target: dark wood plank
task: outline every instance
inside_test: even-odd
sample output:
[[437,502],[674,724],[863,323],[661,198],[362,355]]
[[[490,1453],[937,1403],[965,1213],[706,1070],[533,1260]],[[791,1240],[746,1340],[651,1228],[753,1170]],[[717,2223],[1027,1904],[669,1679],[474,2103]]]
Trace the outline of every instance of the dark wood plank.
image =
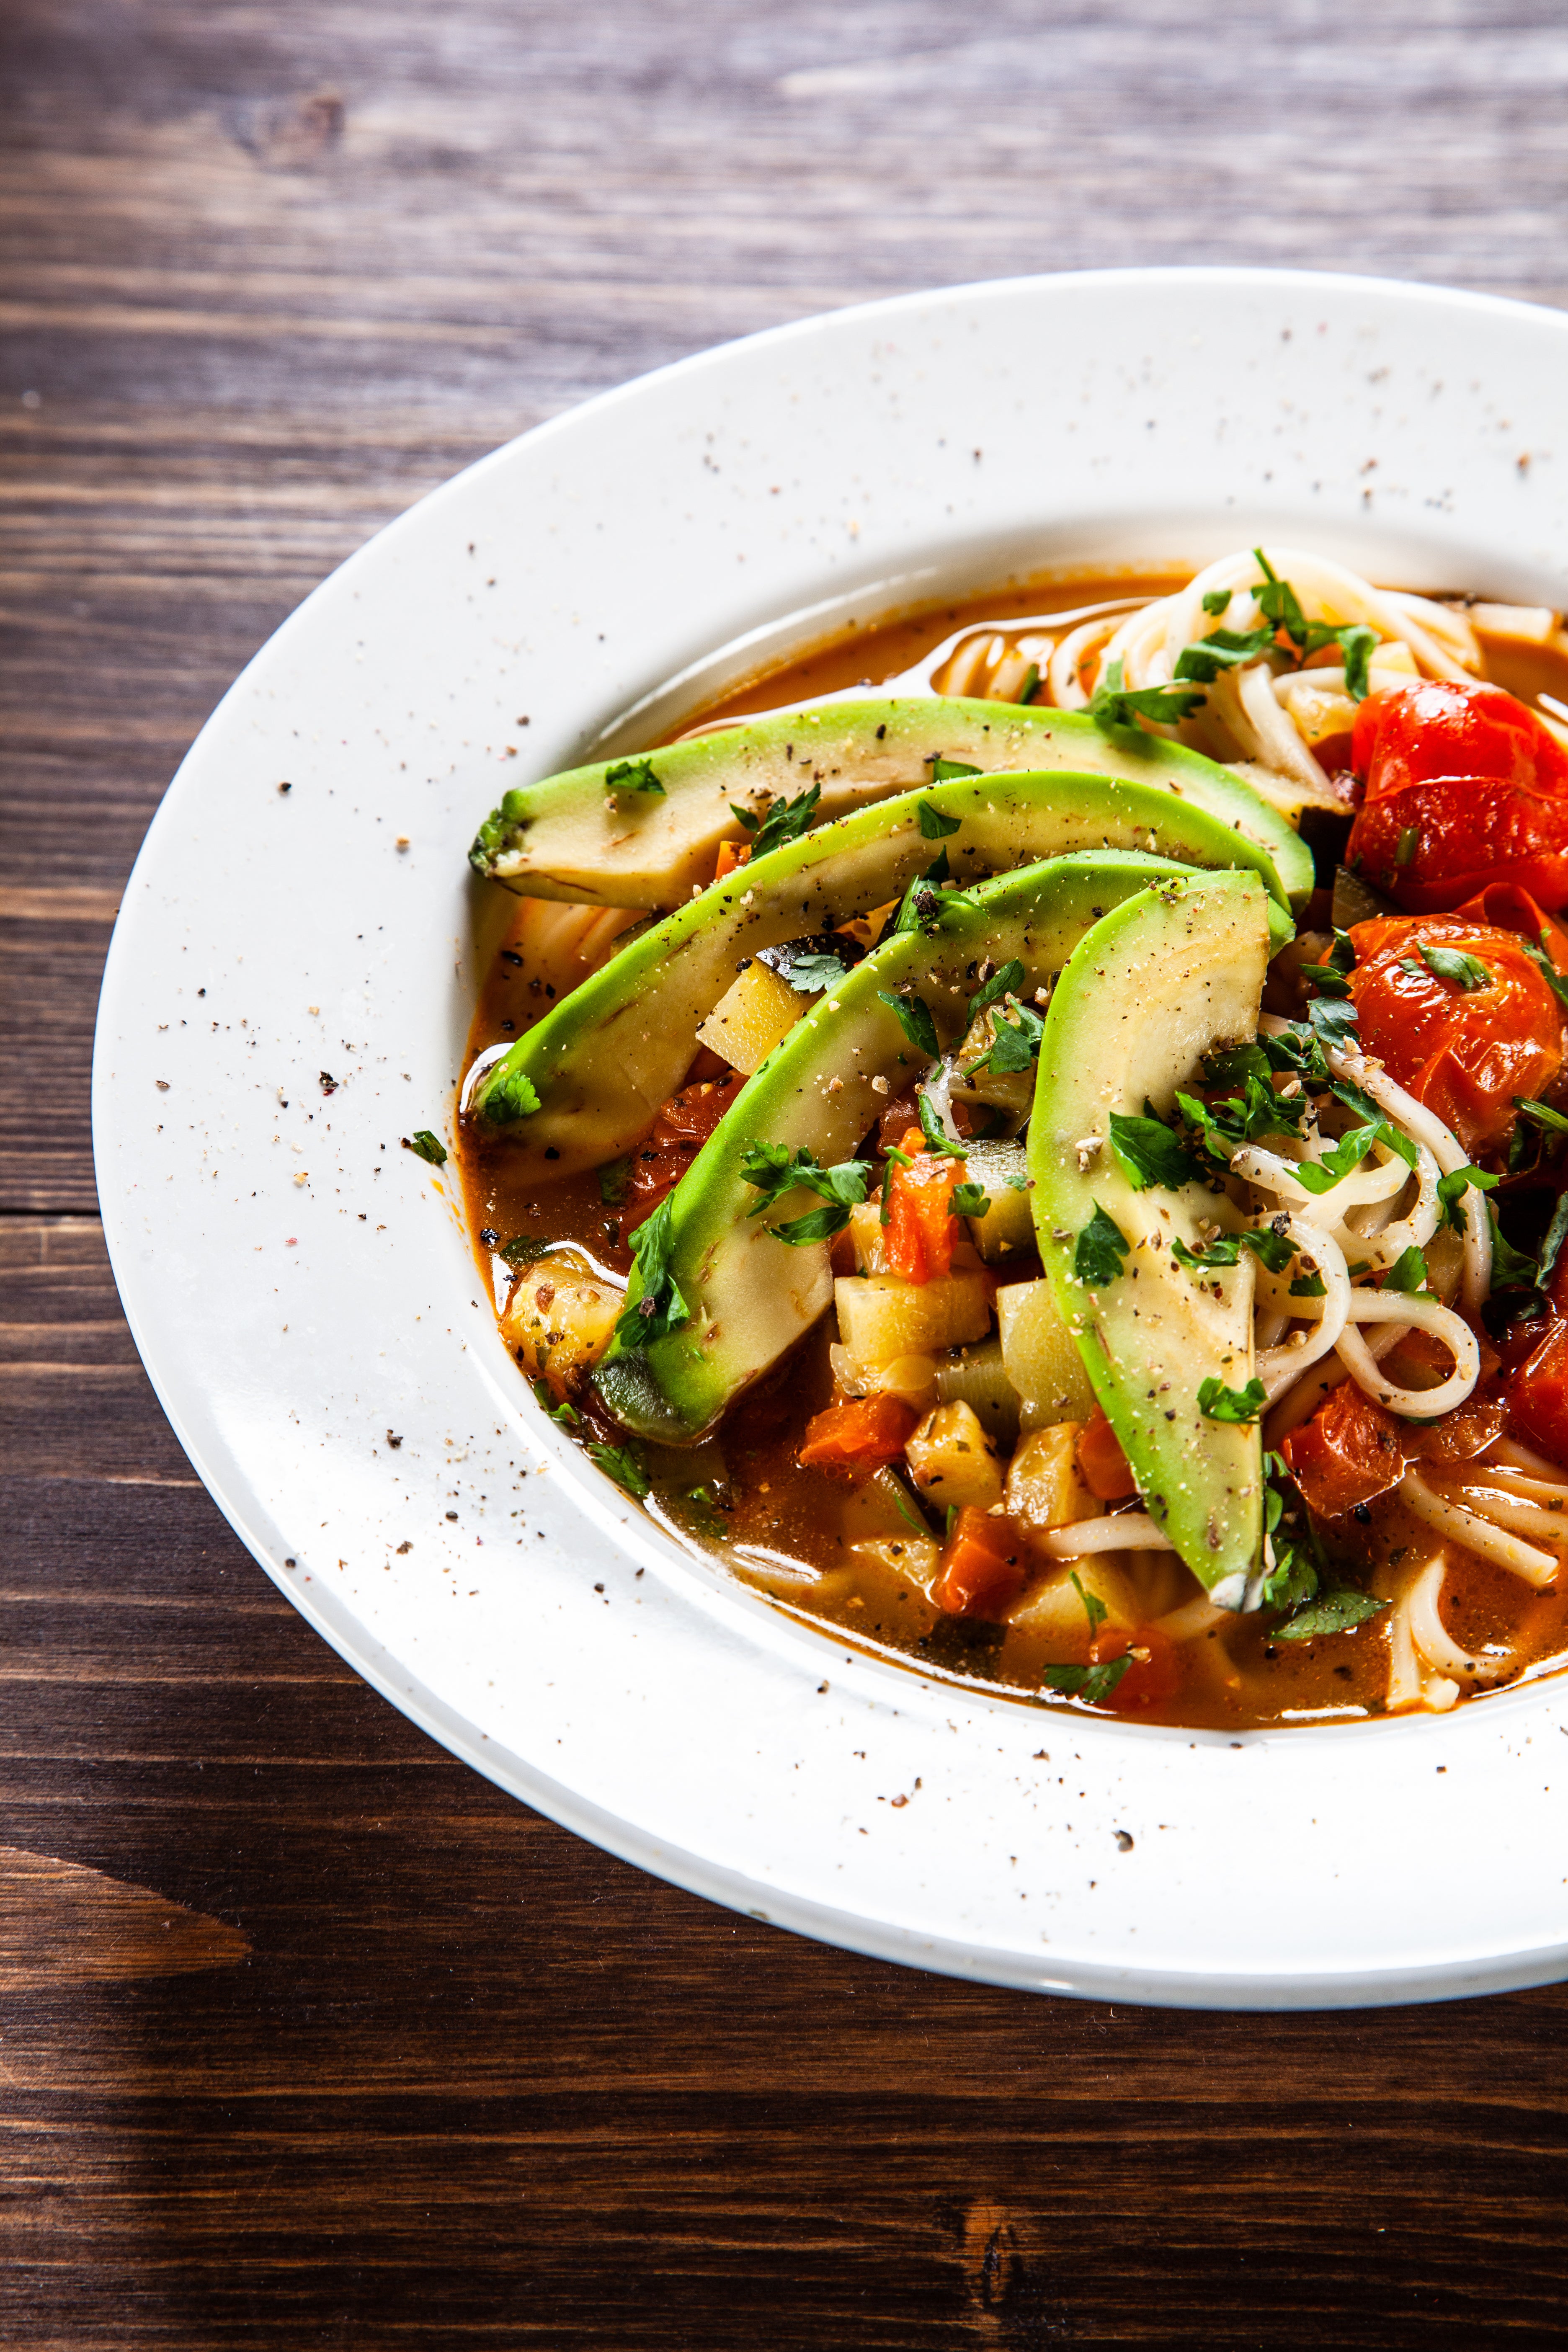
[[249,2352],[286,2346],[930,2347],[1559,2344],[1564,2276],[1563,1994],[1339,2019],[1196,2017],[1021,1999],[848,1958],[719,1912],[594,1852],[468,1774],[366,1690],[259,1576],[193,1476],[134,1360],[93,1218],[86,1074],[98,976],[124,877],[168,776],[227,681],[300,595],[378,524],[483,449],[595,389],[709,342],[860,296],[1043,267],[1255,259],[1390,270],[1565,300],[1560,9],[1553,0],[1399,0],[1355,19],[1314,0],[1200,26],[1179,0],[996,4],[982,20],[921,0],[861,7],[455,0],[443,8],[13,0],[0,25],[0,2338],[28,2352]]

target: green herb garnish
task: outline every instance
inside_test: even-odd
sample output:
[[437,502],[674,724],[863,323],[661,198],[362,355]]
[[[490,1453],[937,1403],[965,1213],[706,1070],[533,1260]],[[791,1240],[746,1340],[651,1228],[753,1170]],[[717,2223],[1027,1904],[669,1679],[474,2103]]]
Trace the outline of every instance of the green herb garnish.
[[1179,723],[1207,698],[1203,692],[1160,688],[1130,690],[1123,688],[1123,665],[1120,656],[1109,665],[1106,680],[1097,687],[1087,711],[1093,723],[1104,732],[1134,728],[1140,717],[1159,723]]
[[650,758],[645,756],[633,760],[626,760],[612,764],[605,772],[605,784],[606,792],[613,794],[623,791],[662,797],[666,796],[666,790],[653,768]]
[[[445,1164],[448,1156],[445,1147],[437,1137],[429,1129],[416,1130],[412,1138],[401,1138],[402,1147],[409,1150],[422,1160],[437,1167]],[[538,1108],[536,1096],[532,1108]]]
[[1414,1295],[1428,1287],[1428,1270],[1425,1255],[1418,1245],[1410,1244],[1385,1273],[1384,1287],[1403,1294]]
[[1068,1570],[1069,1580],[1086,1612],[1091,1638],[1096,1634],[1109,1614],[1107,1604],[1097,1595],[1089,1592],[1084,1586],[1077,1570]]
[[[1492,985],[1493,975],[1489,968],[1477,959],[1457,950],[1423,944],[1420,949],[1421,962],[1436,976],[1457,984],[1463,992],[1475,992]],[[1401,959],[1403,967],[1416,971],[1420,969],[1413,958]]]
[[1116,1223],[1096,1201],[1091,1217],[1077,1237],[1073,1267],[1074,1278],[1089,1288],[1100,1288],[1117,1278],[1123,1272],[1123,1263],[1130,1246]]
[[1247,1424],[1257,1421],[1267,1402],[1267,1392],[1263,1383],[1255,1378],[1248,1381],[1245,1388],[1239,1391],[1230,1388],[1216,1376],[1210,1376],[1201,1383],[1198,1393],[1199,1410],[1205,1417],[1222,1423]]
[[1108,1119],[1109,1139],[1113,1155],[1133,1189],[1141,1191],[1155,1184],[1174,1192],[1206,1174],[1201,1164],[1194,1159],[1179,1138],[1150,1109],[1142,1117],[1111,1112]]
[[[925,763],[931,768],[932,783],[974,777],[984,772],[980,768],[965,762],[947,759],[940,755],[928,755]],[[945,832],[957,829],[956,821],[942,820],[938,832]],[[929,838],[938,837],[936,832],[925,835]],[[926,829],[922,820],[921,829],[924,834]]]
[[932,1153],[962,1159],[965,1157],[965,1149],[963,1143],[950,1139],[925,1090],[921,1088],[916,1092],[917,1111],[927,1150]]
[[865,1202],[872,1171],[870,1163],[855,1160],[831,1168],[823,1167],[806,1146],[793,1152],[784,1144],[754,1141],[746,1147],[740,1170],[744,1181],[758,1189],[762,1196],[748,1213],[760,1216],[795,1189],[819,1194],[825,1206],[772,1229],[774,1237],[793,1246],[803,1246],[830,1238],[848,1224],[850,1209]]
[[589,1455],[600,1468],[636,1500],[644,1501],[651,1490],[650,1482],[631,1447],[617,1448],[603,1443],[595,1443],[585,1447]]
[[1274,1629],[1273,1639],[1302,1640],[1350,1632],[1387,1608],[1389,1603],[1351,1588],[1341,1588],[1321,1592],[1300,1608],[1284,1623]]
[[637,1229],[631,1242],[640,1295],[625,1309],[615,1326],[614,1338],[617,1347],[628,1349],[645,1348],[664,1338],[690,1320],[689,1310],[670,1270],[673,1253],[673,1197],[671,1193]]
[[936,1059],[941,1050],[933,1016],[928,1004],[921,995],[911,990],[907,995],[878,991],[879,1000],[889,1006],[896,1015],[907,1042],[929,1061]]
[[[916,804],[921,835],[927,840],[935,840],[952,835],[961,829],[962,820],[947,816],[924,800]],[[970,770],[963,772],[976,774],[979,771]]]
[[987,1214],[991,1204],[984,1185],[977,1181],[963,1181],[953,1188],[950,1203],[952,1213],[963,1217],[980,1219]]
[[1097,1665],[1047,1665],[1043,1669],[1042,1679],[1045,1685],[1062,1694],[1075,1696],[1090,1705],[1101,1704],[1111,1696],[1133,1661],[1130,1651],[1114,1659]]
[[996,1002],[1022,987],[1026,977],[1024,964],[1016,958],[1003,966],[985,982],[970,1000],[968,1009],[968,1019],[972,1024],[981,1013]]

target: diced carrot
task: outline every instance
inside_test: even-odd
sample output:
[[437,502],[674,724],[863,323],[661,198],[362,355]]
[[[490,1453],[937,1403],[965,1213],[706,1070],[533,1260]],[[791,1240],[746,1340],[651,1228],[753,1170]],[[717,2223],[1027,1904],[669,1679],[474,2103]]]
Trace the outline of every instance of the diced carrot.
[[1131,1498],[1138,1492],[1134,1476],[1124,1452],[1103,1412],[1097,1407],[1093,1418],[1085,1424],[1078,1439],[1077,1458],[1083,1480],[1096,1498],[1107,1502]]
[[858,1485],[869,1478],[879,1468],[900,1456],[921,1417],[914,1408],[902,1400],[885,1393],[830,1406],[809,1421],[797,1459],[801,1465],[846,1474]]
[[[909,1166],[895,1165],[889,1200],[889,1222],[883,1234],[883,1260],[886,1271],[913,1284],[921,1284],[950,1272],[954,1247],[963,1231],[950,1206],[953,1187],[964,1179],[967,1165],[963,1160],[918,1149]],[[911,1131],[917,1145],[923,1142],[917,1130]],[[911,1134],[906,1134],[902,1149],[908,1149]]]
[[1092,1664],[1105,1664],[1131,1653],[1131,1662],[1110,1693],[1099,1703],[1110,1712],[1132,1714],[1161,1705],[1174,1696],[1183,1679],[1181,1661],[1175,1643],[1153,1626],[1142,1625],[1129,1633],[1106,1631],[1096,1637],[1089,1651]]
[[1334,1518],[1368,1503],[1398,1483],[1408,1465],[1404,1426],[1350,1380],[1337,1383],[1310,1419],[1282,1439],[1281,1452],[1309,1507],[1321,1517]]
[[945,1613],[994,1622],[1024,1589],[1030,1558],[1027,1543],[1017,1523],[1009,1517],[970,1506],[962,1508],[939,1565],[939,1574],[930,1591],[932,1601]]
[[719,846],[714,879],[718,882],[748,862],[752,854],[752,845],[750,842],[738,843],[724,841]]

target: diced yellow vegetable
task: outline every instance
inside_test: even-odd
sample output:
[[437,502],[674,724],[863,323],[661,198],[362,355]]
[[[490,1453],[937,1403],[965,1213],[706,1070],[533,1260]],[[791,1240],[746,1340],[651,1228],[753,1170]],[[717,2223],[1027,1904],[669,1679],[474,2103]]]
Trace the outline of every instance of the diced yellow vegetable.
[[883,1252],[885,1231],[880,1223],[880,1196],[875,1197],[851,1209],[849,1214],[849,1233],[855,1250],[858,1268],[863,1274],[880,1274],[883,1270]]
[[971,1233],[982,1257],[991,1263],[1023,1253],[1033,1253],[1036,1246],[1025,1146],[1013,1142],[981,1142],[971,1145],[967,1156],[967,1179],[983,1186],[990,1204],[984,1216],[968,1220]]
[[935,1357],[919,1354],[900,1357],[885,1366],[860,1366],[847,1349],[837,1344],[829,1346],[830,1365],[837,1389],[854,1398],[881,1392],[900,1397],[922,1413],[938,1400],[938,1365]]
[[993,1336],[948,1354],[936,1367],[936,1400],[943,1404],[960,1401],[970,1405],[1003,1455],[1011,1452],[1017,1443],[1019,1425],[1019,1398],[1005,1372],[999,1339]]
[[1001,1287],[995,1298],[1004,1364],[1021,1400],[1020,1424],[1026,1432],[1068,1419],[1086,1420],[1094,1412],[1095,1398],[1076,1343],[1060,1316],[1048,1282],[1044,1279]]
[[698,1040],[735,1067],[750,1076],[784,1037],[809,1007],[811,1000],[793,988],[766,964],[753,959],[696,1031]]
[[1003,1479],[994,1446],[971,1407],[963,1402],[939,1406],[928,1414],[908,1441],[905,1455],[915,1485],[940,1507],[971,1506],[988,1510],[1003,1499]]
[[941,1554],[934,1539],[919,1538],[909,1532],[901,1536],[863,1538],[849,1545],[847,1558],[858,1567],[906,1579],[925,1592],[934,1580]]
[[610,1286],[552,1266],[548,1257],[528,1269],[515,1287],[501,1324],[508,1343],[531,1378],[543,1376],[558,1394],[603,1357],[624,1304],[623,1295]]
[[989,1285],[979,1272],[959,1272],[916,1286],[886,1275],[838,1278],[834,1285],[840,1335],[849,1362],[868,1376],[900,1357],[926,1354],[983,1338],[990,1328]]
[[1007,1512],[1029,1530],[1041,1533],[1100,1515],[1102,1506],[1084,1482],[1077,1467],[1076,1448],[1081,1423],[1068,1421],[1037,1429],[1025,1437],[1007,1468],[1005,1496]]
[[1131,1581],[1108,1555],[1082,1559],[1032,1588],[1008,1613],[1009,1626],[1043,1637],[1047,1654],[1068,1664],[1086,1657],[1092,1636],[1085,1606],[1070,1578],[1075,1571],[1084,1590],[1100,1601],[1108,1613],[1099,1630],[1129,1632],[1142,1622],[1142,1611]]

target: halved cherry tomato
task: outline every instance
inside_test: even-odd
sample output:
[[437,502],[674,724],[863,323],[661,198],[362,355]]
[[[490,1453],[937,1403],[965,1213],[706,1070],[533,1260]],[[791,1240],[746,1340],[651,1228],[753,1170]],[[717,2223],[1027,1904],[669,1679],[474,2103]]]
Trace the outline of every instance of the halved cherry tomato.
[[1346,856],[1352,867],[1413,913],[1447,909],[1490,881],[1515,881],[1551,908],[1568,904],[1568,753],[1527,706],[1497,686],[1425,680],[1417,685],[1370,697],[1360,706],[1352,738],[1352,765],[1365,781],[1364,800],[1351,834]]
[[1525,888],[1514,882],[1493,882],[1453,910],[1458,916],[1473,922],[1508,930],[1541,948],[1559,971],[1568,977],[1568,933],[1546,913]]
[[950,1207],[953,1188],[965,1178],[967,1165],[963,1160],[925,1151],[920,1129],[906,1131],[900,1148],[912,1156],[909,1167],[895,1164],[889,1197],[889,1223],[883,1230],[883,1261],[886,1271],[913,1284],[921,1284],[950,1272],[953,1250],[962,1234],[961,1223]]
[[1030,1555],[1024,1533],[1011,1517],[973,1507],[963,1507],[941,1559],[939,1574],[931,1590],[931,1599],[942,1612],[994,1622],[1025,1588]]
[[1568,1468],[1568,1254],[1561,1255],[1548,1284],[1549,1315],[1545,1324],[1528,1327],[1536,1339],[1530,1353],[1507,1377],[1505,1391],[1509,1429],[1553,1462]]
[[628,1186],[629,1201],[638,1213],[636,1222],[641,1223],[675,1186],[730,1107],[745,1079],[744,1074],[733,1070],[724,1077],[689,1084],[661,1107],[646,1139],[633,1156]]
[[1097,1704],[1113,1713],[1132,1714],[1164,1703],[1173,1696],[1184,1676],[1176,1645],[1154,1626],[1143,1625],[1130,1633],[1100,1633],[1090,1646],[1090,1659],[1093,1664],[1105,1664],[1131,1653],[1132,1661],[1109,1695]]
[[1407,1466],[1401,1423],[1348,1379],[1335,1386],[1310,1420],[1286,1435],[1279,1448],[1310,1508],[1323,1517],[1333,1518],[1369,1502],[1398,1483]]
[[834,1405],[811,1418],[797,1459],[801,1465],[847,1474],[858,1485],[869,1478],[879,1468],[900,1456],[921,1417],[914,1408],[902,1400],[884,1393]]
[[[1556,1082],[1563,1059],[1563,1008],[1514,932],[1456,915],[1373,919],[1354,926],[1350,935],[1357,962],[1348,980],[1364,1045],[1398,1082],[1450,1127],[1471,1156],[1501,1150],[1516,1122],[1513,1097],[1540,1097]],[[1422,948],[1456,950],[1486,969],[1487,983],[1472,990],[1433,971],[1423,959]]]
[[1077,1454],[1079,1468],[1091,1493],[1101,1501],[1123,1500],[1137,1494],[1136,1481],[1124,1452],[1103,1412],[1097,1407],[1093,1417],[1083,1427],[1078,1439]]

